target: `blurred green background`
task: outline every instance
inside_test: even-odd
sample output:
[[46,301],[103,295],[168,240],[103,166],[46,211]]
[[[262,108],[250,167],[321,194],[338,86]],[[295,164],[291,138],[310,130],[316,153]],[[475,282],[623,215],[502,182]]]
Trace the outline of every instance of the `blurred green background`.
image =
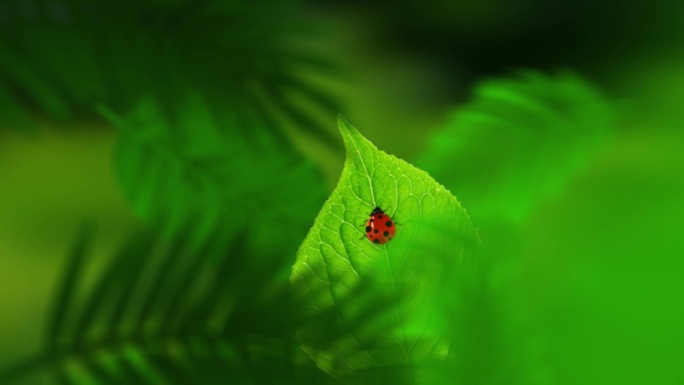
[[[299,319],[283,299],[296,251],[342,169],[344,150],[335,123],[341,112],[380,148],[425,169],[454,193],[481,230],[484,289],[481,305],[471,309],[481,329],[462,346],[468,359],[444,373],[443,383],[496,384],[684,384],[684,245],[681,220],[684,207],[684,3],[679,1],[635,2],[488,0],[474,2],[406,1],[389,4],[354,1],[133,0],[92,2],[76,0],[11,0],[0,3],[0,363],[2,383],[313,383],[334,383],[300,352],[291,336]],[[151,349],[149,343],[178,334],[177,344]],[[200,331],[190,343],[182,336],[190,329]],[[211,329],[216,318],[229,326]],[[224,279],[207,278],[218,271]]]

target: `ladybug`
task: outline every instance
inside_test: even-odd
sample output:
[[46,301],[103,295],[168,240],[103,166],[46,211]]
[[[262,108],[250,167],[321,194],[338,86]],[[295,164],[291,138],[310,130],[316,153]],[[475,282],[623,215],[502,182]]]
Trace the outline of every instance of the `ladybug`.
[[379,207],[375,207],[370,214],[370,217],[366,223],[365,232],[366,230],[366,237],[372,242],[376,244],[384,244],[392,240],[395,234],[396,226],[390,217]]

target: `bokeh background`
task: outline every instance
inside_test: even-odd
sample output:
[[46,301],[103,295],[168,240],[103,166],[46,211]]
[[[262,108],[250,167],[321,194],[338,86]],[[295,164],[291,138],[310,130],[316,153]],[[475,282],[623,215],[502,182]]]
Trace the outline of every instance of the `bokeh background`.
[[[299,352],[290,332],[297,327],[296,311],[282,301],[295,253],[341,170],[344,151],[336,126],[336,114],[343,113],[377,146],[428,171],[455,194],[480,228],[485,291],[474,313],[482,329],[464,339],[465,363],[444,374],[443,383],[496,384],[684,384],[684,245],[681,220],[684,209],[684,2],[669,0],[651,2],[491,0],[473,2],[405,1],[385,4],[360,1],[227,1],[143,0],[136,1],[10,0],[0,3],[0,362],[2,383],[218,383],[334,383]],[[201,329],[218,316],[225,327]],[[175,343],[150,346],[168,337]],[[222,279],[208,277],[219,270]]]

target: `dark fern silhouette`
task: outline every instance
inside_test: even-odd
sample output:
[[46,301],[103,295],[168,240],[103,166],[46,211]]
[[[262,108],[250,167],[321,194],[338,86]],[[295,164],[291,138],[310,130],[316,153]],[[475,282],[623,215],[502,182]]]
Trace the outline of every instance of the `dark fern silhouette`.
[[[312,110],[323,111],[329,121],[340,111],[335,99],[311,81],[307,74],[321,73],[327,76],[339,73],[333,62],[321,54],[305,48],[305,42],[323,31],[323,27],[305,16],[305,9],[299,2],[278,0],[258,2],[209,0],[200,2],[161,0],[88,2],[79,0],[37,0],[0,4],[0,122],[26,125],[31,115],[43,115],[52,120],[64,121],[74,116],[95,116],[97,106],[103,105],[115,111],[130,111],[145,95],[158,99],[168,112],[172,112],[175,100],[189,89],[198,90],[236,114],[237,128],[248,134],[256,125],[268,129],[272,135],[283,136],[283,128],[289,124],[329,145],[339,145],[335,134],[324,129]],[[302,107],[294,92],[312,108]]]
[[84,278],[88,265],[95,262],[89,253],[93,230],[86,227],[76,242],[56,296],[46,330],[43,352],[0,373],[0,383],[7,384],[41,374],[57,383],[84,384],[211,384],[218,383],[261,384],[336,383],[316,368],[298,347],[294,339],[294,329],[302,320],[288,295],[287,280],[281,272],[289,267],[286,259],[279,260],[248,247],[246,232],[240,231],[225,239],[216,238],[198,250],[185,240],[164,241],[149,231],[141,232],[126,243],[102,270],[92,285],[84,287]]

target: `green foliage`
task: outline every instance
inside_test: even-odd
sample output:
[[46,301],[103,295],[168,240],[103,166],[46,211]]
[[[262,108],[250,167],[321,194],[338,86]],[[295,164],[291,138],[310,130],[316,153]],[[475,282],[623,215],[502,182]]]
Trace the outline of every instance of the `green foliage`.
[[[152,95],[166,111],[171,111],[189,88],[200,92],[230,109],[242,130],[251,130],[254,124],[282,137],[285,128],[291,125],[329,145],[337,144],[333,135],[322,129],[312,110],[319,109],[331,120],[339,110],[333,98],[311,81],[309,75],[319,73],[329,76],[336,72],[333,64],[313,50],[304,48],[307,40],[320,34],[324,29],[303,17],[303,8],[295,1],[250,2],[213,0],[199,2],[188,0],[99,1],[95,4],[78,0],[11,2],[0,6],[0,102],[0,123],[22,123],[27,115],[21,111],[42,114],[53,120],[64,120],[72,116],[93,115],[97,105],[105,105],[116,111],[128,111],[136,107],[141,99]],[[315,108],[304,108],[290,96],[293,91]]]
[[[432,137],[428,149],[417,162],[451,189],[455,191],[481,227],[483,245],[480,250],[479,275],[471,293],[463,304],[461,317],[452,310],[452,318],[466,333],[453,334],[451,348],[468,354],[451,357],[447,364],[436,368],[438,375],[435,384],[448,383],[524,384],[547,382],[553,370],[542,352],[554,331],[538,320],[537,310],[529,304],[529,294],[520,293],[518,280],[523,280],[525,263],[531,251],[525,249],[525,240],[534,239],[534,234],[523,233],[521,225],[552,195],[561,193],[596,151],[604,144],[614,120],[612,105],[584,80],[570,73],[561,73],[552,76],[528,71],[513,77],[484,81],[476,87],[474,100],[453,112],[448,123]],[[549,253],[537,258],[553,258]]]
[[[427,2],[363,8],[346,1],[309,3],[301,0],[8,0],[0,2],[0,129],[40,124],[40,136],[0,133],[0,384],[160,384],[471,385],[682,384],[684,263],[681,236],[684,191],[682,54],[677,49],[684,1],[663,6],[594,7],[595,1],[579,1],[566,17],[585,32],[559,22],[556,8],[522,1],[488,13],[490,2]],[[341,110],[369,121],[396,121],[378,128],[375,136],[408,153],[423,136],[412,129],[429,126],[448,98],[466,91],[457,85],[476,83],[473,100],[457,107],[437,132],[414,167],[380,151],[345,121],[340,122],[348,158],[338,186],[327,201],[320,173],[295,150],[300,149],[331,174],[341,165],[342,142],[334,131],[324,129]],[[396,238],[386,245],[374,245],[364,238],[364,222],[375,205],[382,206],[398,225]],[[589,82],[569,72],[546,74],[533,71],[555,64],[579,68],[611,94],[629,99],[620,128],[613,130],[614,108]],[[101,124],[102,113],[118,128],[112,170],[105,169],[96,153],[114,143],[110,125]],[[69,258],[56,258],[67,242],[63,237],[84,216],[93,219],[76,238]],[[510,77],[480,80],[522,60],[533,68]],[[135,222],[132,210],[146,225],[112,254],[110,248]],[[360,83],[337,84],[339,65],[356,74]],[[347,94],[351,109],[338,106],[333,91]],[[50,129],[74,124],[69,133]]]
[[570,73],[561,73],[553,76],[527,71],[514,78],[503,78],[486,81],[476,87],[473,100],[453,112],[447,124],[431,139],[429,147],[417,164],[427,170],[450,189],[457,192],[461,200],[477,220],[510,223],[520,223],[534,207],[550,195],[559,191],[604,141],[614,118],[612,107],[592,86],[579,77]]
[[[312,164],[307,163],[279,143],[263,129],[258,127],[242,133],[234,115],[196,94],[187,96],[185,101],[177,106],[169,117],[154,99],[145,99],[129,116],[122,118],[108,112],[109,117],[122,129],[115,156],[116,171],[122,187],[138,215],[149,222],[158,224],[168,236],[176,235],[183,223],[194,222],[195,226],[189,230],[196,244],[203,244],[217,228],[236,229],[249,226],[254,229],[252,242],[271,248],[273,253],[283,253],[294,248],[323,199],[324,191],[320,175]],[[279,230],[275,232],[270,224],[278,224]]]
[[192,241],[179,237],[170,242],[160,239],[149,232],[141,232],[124,245],[92,282],[86,281],[87,271],[98,261],[88,255],[93,231],[85,231],[77,240],[57,294],[48,324],[44,352],[0,372],[0,383],[9,384],[30,378],[42,378],[41,383],[96,384],[292,384],[305,383],[328,384],[332,382],[303,357],[294,340],[294,326],[298,321],[296,307],[288,298],[287,279],[288,262],[247,244],[250,229],[227,236],[215,233],[211,241],[198,250]]
[[[424,370],[430,363],[444,360],[449,352],[449,341],[453,332],[444,310],[459,303],[463,282],[473,277],[473,249],[479,240],[469,217],[453,195],[424,172],[397,158],[380,151],[344,119],[338,121],[347,150],[346,162],[337,186],[323,207],[309,233],[299,249],[291,278],[292,287],[297,299],[306,305],[309,314],[334,313],[330,318],[320,317],[320,322],[310,322],[299,330],[298,337],[304,349],[322,369],[347,383],[375,383],[383,380],[395,384],[413,384],[424,380],[428,374]],[[376,245],[366,240],[363,226],[375,206],[380,206],[399,225],[395,239],[384,245]],[[366,322],[358,322],[361,316]]]

